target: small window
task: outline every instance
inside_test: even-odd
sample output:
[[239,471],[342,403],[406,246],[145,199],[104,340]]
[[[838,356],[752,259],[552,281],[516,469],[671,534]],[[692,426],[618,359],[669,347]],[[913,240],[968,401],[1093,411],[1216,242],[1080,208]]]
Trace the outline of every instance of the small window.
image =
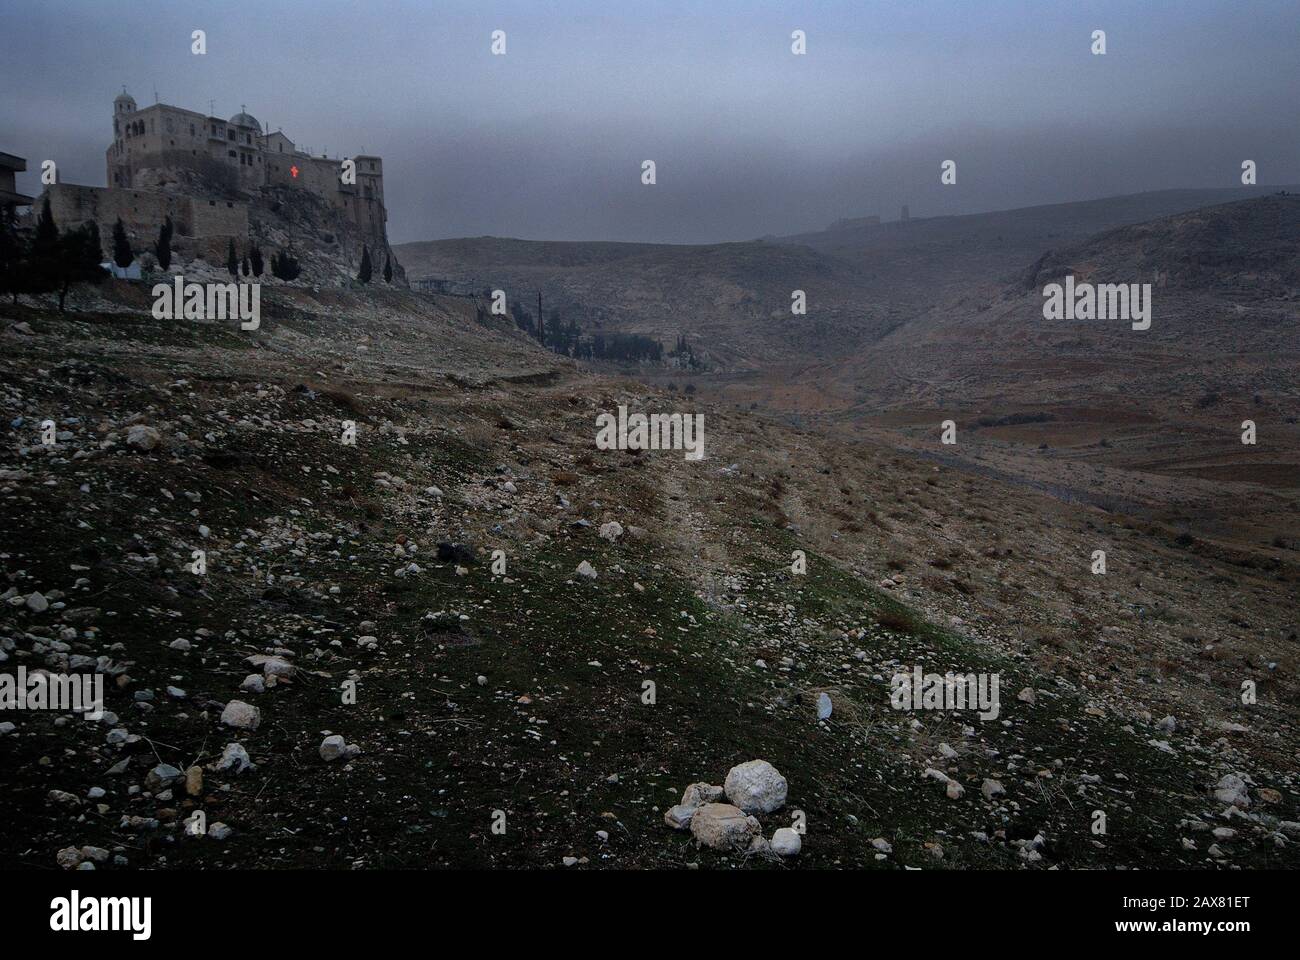
[[233,151],[228,151],[228,156],[232,158],[236,156],[236,152],[232,150]]
[[215,200],[209,200],[209,205],[215,207]]

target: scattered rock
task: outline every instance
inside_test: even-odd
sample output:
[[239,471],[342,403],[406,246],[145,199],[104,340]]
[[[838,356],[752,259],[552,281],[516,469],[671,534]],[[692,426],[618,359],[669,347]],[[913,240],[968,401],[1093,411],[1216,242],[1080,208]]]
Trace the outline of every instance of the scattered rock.
[[255,707],[243,701],[233,700],[227,704],[220,718],[220,722],[237,729],[256,730],[260,723],[260,711]]
[[1232,773],[1221,778],[1214,791],[1215,798],[1220,802],[1237,807],[1244,810],[1249,808],[1251,804],[1247,783],[1239,776]]
[[161,441],[161,434],[152,427],[141,424],[135,424],[128,429],[126,440],[127,445],[136,450],[147,452],[154,450]]
[[328,762],[338,759],[350,759],[360,754],[361,748],[355,744],[347,744],[343,736],[335,734],[325,738],[320,747],[319,752],[322,759]]
[[245,748],[240,743],[232,742],[225,746],[221,757],[215,766],[216,771],[240,773],[247,769],[255,769],[256,765],[251,761]]

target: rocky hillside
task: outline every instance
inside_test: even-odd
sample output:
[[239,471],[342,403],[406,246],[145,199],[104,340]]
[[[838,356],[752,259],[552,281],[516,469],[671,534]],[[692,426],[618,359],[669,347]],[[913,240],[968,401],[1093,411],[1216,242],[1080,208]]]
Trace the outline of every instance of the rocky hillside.
[[[371,252],[374,285],[406,289],[406,273],[394,252],[378,238],[362,230],[324,200],[304,190],[275,186],[262,187],[255,192],[236,191],[228,184],[208,179],[196,171],[170,168],[147,168],[139,172],[138,185],[143,190],[189,196],[219,197],[249,206],[249,242],[259,244],[268,262],[272,252],[288,251],[298,260],[301,272],[295,283],[335,287],[352,285],[358,275],[363,245]],[[195,239],[177,236],[172,241],[172,273],[182,273],[194,280],[226,277],[227,240],[216,238]],[[131,236],[132,246],[145,270],[156,270],[154,251],[156,232],[145,236]],[[392,260],[393,279],[390,285],[382,280],[386,257]],[[259,282],[275,286],[280,282],[270,274],[269,263]],[[101,234],[106,244],[111,234],[111,224],[101,224]],[[241,259],[248,251],[243,239],[235,241]]]
[[[122,284],[96,308],[68,315],[4,306],[0,404],[6,440],[0,457],[0,670],[95,670],[109,681],[103,721],[25,710],[0,722],[0,862],[39,868],[424,867],[983,868],[1295,867],[1300,833],[1294,613],[1300,564],[1285,550],[1272,563],[1162,524],[1069,502],[964,468],[846,438],[800,432],[760,416],[586,374],[507,331],[477,325],[462,300],[274,291],[261,330],[153,321]],[[595,417],[619,407],[704,413],[706,457],[597,450]],[[890,678],[914,669],[999,675],[1000,715],[893,708]],[[1111,555],[1106,577],[1089,573],[1089,552],[1102,543]],[[39,441],[44,418],[57,419],[56,443]],[[1242,681],[1258,686],[1257,704],[1241,703]],[[343,444],[344,420],[357,424],[356,445]]]
[[1286,300],[1300,296],[1300,194],[1281,192],[1249,201],[1228,203],[1106,231],[1083,242],[1044,254],[1025,274],[1025,287],[1035,290],[1067,274],[1102,282],[1149,282],[1156,277],[1164,290],[1188,291],[1232,298],[1237,301]]
[[[544,313],[556,309],[564,320],[573,319],[588,332],[611,331],[652,335],[670,347],[682,333],[724,367],[743,369],[791,355],[832,356],[874,339],[888,324],[887,312],[863,297],[863,278],[856,269],[807,249],[755,242],[701,246],[605,243],[557,243],[488,238],[402,244],[396,249],[414,278],[437,278],[451,291],[480,293],[492,289],[505,289],[508,299],[534,312],[538,291],[542,292]],[[810,305],[808,316],[791,315],[792,291],[804,289]]]
[[[1277,189],[1243,187],[1219,190],[1174,190],[957,217],[940,217],[871,225],[850,223],[819,232],[740,243],[699,246],[651,244],[543,242],[488,237],[409,243],[396,248],[412,277],[437,279],[451,292],[476,293],[500,287],[532,309],[540,289],[547,313],[552,307],[588,328],[650,334],[670,345],[680,333],[705,346],[733,371],[769,368],[783,380],[783,363],[825,361],[872,348],[874,342],[936,309],[966,308],[983,298],[995,297],[1047,251],[1064,249],[1105,231],[1240,198],[1263,196]],[[808,315],[791,315],[791,292],[800,288],[807,293]]]

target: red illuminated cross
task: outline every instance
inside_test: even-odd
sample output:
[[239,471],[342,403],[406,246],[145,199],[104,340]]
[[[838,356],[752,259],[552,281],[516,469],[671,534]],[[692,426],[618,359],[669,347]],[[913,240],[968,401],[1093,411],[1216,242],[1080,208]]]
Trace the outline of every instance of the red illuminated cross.
[[295,165],[290,168],[291,175],[294,179],[298,177],[299,169]]

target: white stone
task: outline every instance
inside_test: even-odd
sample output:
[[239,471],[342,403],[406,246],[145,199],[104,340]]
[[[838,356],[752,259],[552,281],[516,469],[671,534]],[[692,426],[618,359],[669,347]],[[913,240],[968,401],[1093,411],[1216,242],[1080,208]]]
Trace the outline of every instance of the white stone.
[[247,769],[255,768],[256,765],[252,763],[244,747],[235,741],[226,745],[220,760],[215,764],[215,769],[219,771],[228,771],[232,770],[237,774]]
[[260,711],[254,706],[243,701],[233,700],[227,704],[220,718],[221,722],[229,726],[239,729],[256,730],[260,723]]
[[785,803],[788,787],[786,779],[779,774],[771,764],[763,760],[753,760],[735,766],[728,772],[724,785],[726,796],[734,805],[747,813],[769,813],[778,809]]
[[801,849],[801,837],[797,831],[789,827],[784,827],[776,830],[772,837],[770,844],[773,852],[780,856],[786,857],[798,855]]
[[981,793],[987,801],[991,802],[994,798],[1005,794],[1005,790],[1000,781],[985,778],[981,787]]

